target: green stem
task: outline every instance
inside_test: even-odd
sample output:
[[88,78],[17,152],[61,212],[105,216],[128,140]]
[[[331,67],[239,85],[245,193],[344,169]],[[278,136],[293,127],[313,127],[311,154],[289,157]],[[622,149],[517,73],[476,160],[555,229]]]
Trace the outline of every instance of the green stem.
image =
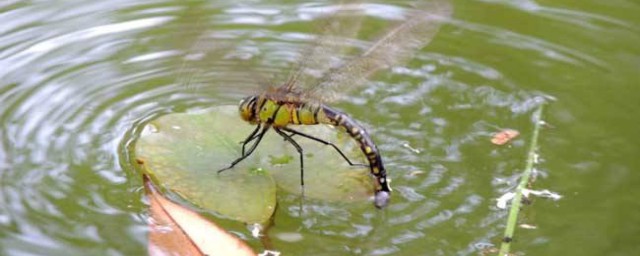
[[506,228],[500,250],[498,255],[508,255],[510,251],[510,247],[517,222],[518,216],[520,209],[522,198],[522,192],[526,187],[529,181],[533,168],[534,160],[535,162],[538,137],[541,124],[541,115],[544,104],[542,103],[534,114],[535,125],[528,152],[526,166],[524,171],[522,174],[520,182],[517,187],[514,198],[512,200]]

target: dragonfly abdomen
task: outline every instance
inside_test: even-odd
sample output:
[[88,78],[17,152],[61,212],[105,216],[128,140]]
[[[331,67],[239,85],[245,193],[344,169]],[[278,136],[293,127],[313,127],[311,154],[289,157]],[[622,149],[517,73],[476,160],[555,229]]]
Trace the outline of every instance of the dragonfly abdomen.
[[349,135],[359,144],[361,150],[366,157],[369,164],[371,174],[375,176],[379,186],[376,190],[375,202],[376,206],[380,208],[386,205],[388,201],[391,189],[390,189],[386,175],[386,171],[377,147],[365,129],[351,117],[339,111],[325,105],[321,105],[322,112],[321,110],[317,115],[319,123],[325,123],[344,128]]

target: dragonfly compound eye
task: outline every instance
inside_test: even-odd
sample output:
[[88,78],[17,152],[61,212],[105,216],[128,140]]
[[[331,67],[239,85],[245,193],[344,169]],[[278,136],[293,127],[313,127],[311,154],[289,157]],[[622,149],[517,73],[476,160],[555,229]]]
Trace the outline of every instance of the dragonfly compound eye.
[[254,116],[254,111],[256,99],[258,97],[254,96],[250,96],[241,100],[239,106],[239,111],[241,116],[243,120],[251,122]]

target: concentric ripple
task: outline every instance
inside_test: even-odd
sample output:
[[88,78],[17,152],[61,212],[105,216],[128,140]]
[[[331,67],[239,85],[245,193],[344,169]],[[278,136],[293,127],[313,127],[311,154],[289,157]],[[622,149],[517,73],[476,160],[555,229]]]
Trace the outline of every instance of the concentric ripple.
[[[236,102],[245,95],[259,91],[262,84],[279,82],[273,78],[285,77],[315,39],[314,22],[337,6],[324,3],[243,3],[207,1],[70,1],[10,2],[0,4],[0,121],[0,254],[73,255],[140,255],[146,253],[146,212],[139,175],[129,164],[130,148],[144,122],[163,114]],[[528,131],[531,113],[541,103],[561,99],[565,105],[554,116],[561,124],[575,119],[571,105],[584,105],[565,84],[616,84],[622,76],[632,76],[634,59],[600,54],[609,47],[601,34],[637,39],[637,27],[621,18],[575,10],[545,7],[531,1],[472,1],[457,7],[453,17],[431,44],[408,63],[376,75],[368,85],[346,92],[347,100],[335,103],[370,130],[384,157],[394,188],[391,206],[383,212],[364,205],[334,205],[323,202],[305,201],[301,210],[299,195],[282,195],[272,232],[275,247],[291,255],[315,254],[476,255],[500,239],[505,212],[496,208],[493,199],[510,189],[518,178],[516,169],[521,167],[526,141],[518,138],[508,148],[497,148],[487,143],[490,134],[505,127]],[[410,3],[362,4],[367,17],[362,35],[338,42],[358,50],[367,49],[379,25],[402,18]],[[498,16],[485,17],[485,9],[519,16],[529,27],[511,23]],[[246,229],[232,230],[256,245]],[[277,238],[294,233],[300,238],[294,242]],[[577,39],[554,36],[568,32]],[[355,58],[353,52],[335,58]],[[556,139],[558,145],[570,144],[567,140]],[[532,27],[544,27],[553,31],[537,30]],[[612,71],[620,76],[605,76]]]

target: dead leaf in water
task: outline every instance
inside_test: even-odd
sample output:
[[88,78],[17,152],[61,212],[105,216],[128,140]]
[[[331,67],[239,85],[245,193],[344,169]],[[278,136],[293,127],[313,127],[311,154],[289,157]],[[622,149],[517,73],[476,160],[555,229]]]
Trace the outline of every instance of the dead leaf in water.
[[503,145],[507,143],[519,135],[519,132],[515,130],[510,129],[506,129],[494,134],[494,135],[491,140],[492,143],[498,145]]
[[256,255],[243,241],[230,234],[215,224],[189,209],[172,202],[162,196],[156,189],[150,179],[147,175],[143,175],[144,185],[146,194],[150,202],[150,214],[152,219],[150,223],[149,246],[149,255]]

